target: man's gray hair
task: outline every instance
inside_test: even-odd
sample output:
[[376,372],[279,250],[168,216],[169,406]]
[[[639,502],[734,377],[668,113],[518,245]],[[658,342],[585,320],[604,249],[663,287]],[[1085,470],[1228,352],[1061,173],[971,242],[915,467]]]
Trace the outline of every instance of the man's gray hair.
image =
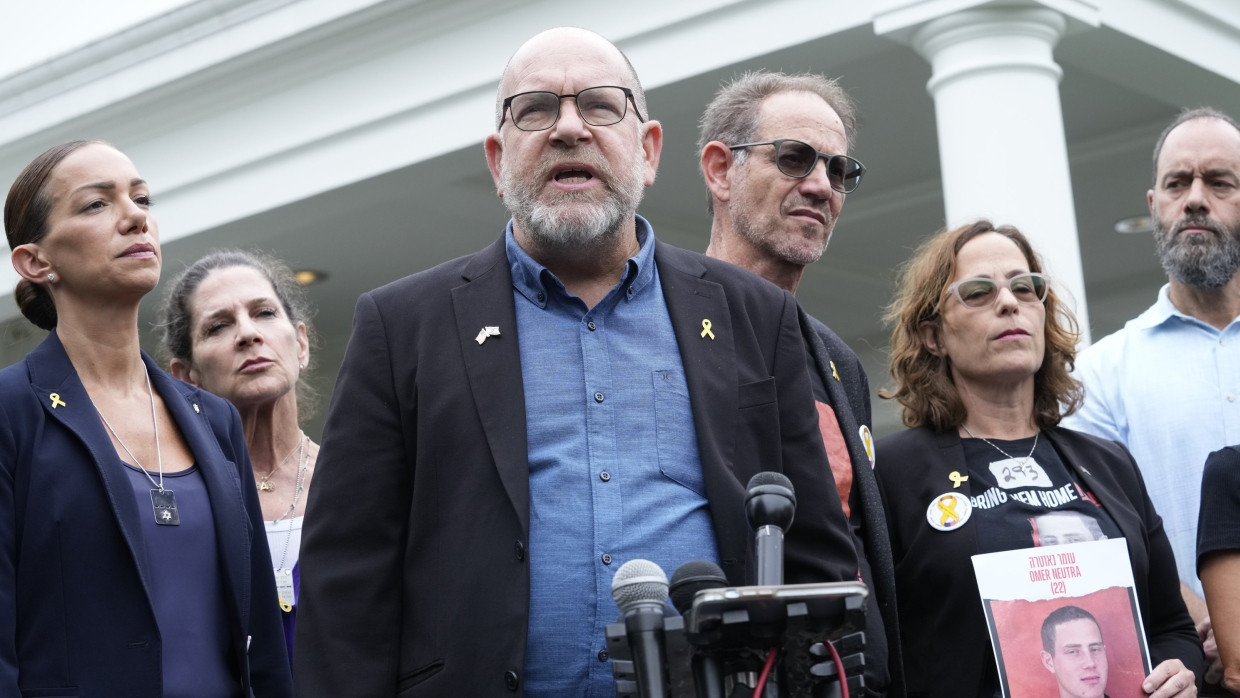
[[1162,131],[1157,140],[1153,152],[1153,171],[1154,185],[1157,186],[1158,166],[1158,161],[1166,139],[1172,131],[1184,123],[1200,119],[1215,119],[1223,122],[1240,132],[1240,123],[1225,113],[1213,107],[1205,106],[1194,108],[1186,108],[1180,112],[1174,120]]
[[[836,80],[812,73],[787,74],[780,72],[753,71],[744,73],[721,87],[701,117],[697,150],[699,156],[708,142],[717,141],[730,145],[751,142],[756,139],[759,126],[759,112],[765,99],[776,94],[792,92],[804,92],[818,96],[838,115],[844,127],[846,142],[851,151],[857,120],[855,103]],[[740,164],[746,160],[748,150],[735,151],[734,162]],[[708,193],[708,210],[713,215],[713,197]]]
[[[837,113],[843,124],[850,149],[856,126],[856,108],[854,102],[836,80],[812,73],[788,74],[776,72],[755,71],[745,73],[722,86],[701,117],[697,148],[699,153],[707,143],[717,140],[729,145],[753,141],[757,134],[760,108],[765,99],[773,95],[788,92],[807,92],[818,96]],[[743,151],[737,155],[743,157]]]

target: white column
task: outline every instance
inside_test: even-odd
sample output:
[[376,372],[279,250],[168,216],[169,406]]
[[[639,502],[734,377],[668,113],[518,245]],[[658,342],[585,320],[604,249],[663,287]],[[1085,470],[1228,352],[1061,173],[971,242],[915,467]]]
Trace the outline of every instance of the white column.
[[928,21],[913,32],[909,43],[932,64],[933,74],[926,87],[935,101],[946,219],[950,227],[984,216],[997,224],[1012,224],[1026,234],[1046,262],[1048,272],[1055,277],[1057,290],[1077,316],[1086,344],[1089,340],[1085,292],[1058,85],[1062,73],[1051,52],[1066,27],[1066,18],[1056,11],[1038,7],[995,6],[968,10]]

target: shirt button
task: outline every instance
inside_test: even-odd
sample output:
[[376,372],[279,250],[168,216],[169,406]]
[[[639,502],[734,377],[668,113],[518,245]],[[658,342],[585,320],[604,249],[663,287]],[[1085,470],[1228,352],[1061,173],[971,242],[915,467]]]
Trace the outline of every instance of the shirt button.
[[627,295],[632,296],[635,291],[635,289],[634,288],[630,286],[627,290]]
[[588,321],[586,327],[587,325],[588,330],[593,331],[597,329],[596,323],[592,321]]
[[600,662],[604,662],[608,660],[609,656],[607,650],[600,650],[597,655]]
[[602,471],[599,476],[602,481],[607,482],[611,480],[611,475],[606,471]]
[[525,548],[523,542],[519,540],[517,540],[514,545],[515,555],[518,562],[524,561],[525,555]]
[[538,293],[537,294],[537,299],[540,303],[545,301],[545,294],[541,292],[540,292]]
[[604,401],[604,395],[600,392],[596,392],[593,396],[596,402],[600,403]]
[[1235,402],[1236,398],[1234,394],[1228,394],[1226,399],[1230,402]]
[[604,553],[601,557],[601,561],[606,565],[610,565],[612,561],[612,555]]
[[510,670],[505,672],[504,677],[505,685],[509,691],[516,692],[520,685],[519,677],[516,671]]

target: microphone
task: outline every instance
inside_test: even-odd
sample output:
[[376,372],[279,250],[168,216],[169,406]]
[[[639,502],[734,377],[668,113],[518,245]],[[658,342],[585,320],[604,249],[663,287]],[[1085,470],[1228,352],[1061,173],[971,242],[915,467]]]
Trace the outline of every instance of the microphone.
[[612,596],[622,614],[640,697],[645,698],[668,698],[670,694],[666,661],[663,612],[668,593],[668,580],[662,569],[655,563],[642,559],[634,559],[623,564],[613,577]]
[[[728,583],[726,576],[718,566],[709,561],[697,560],[684,563],[672,575],[670,589],[672,603],[682,616],[687,615],[692,607],[694,596],[701,590],[726,587]],[[724,698],[724,689],[723,668],[720,661],[713,653],[698,651],[693,654],[691,661],[691,668],[698,698]]]
[[793,522],[796,503],[794,489],[790,480],[779,472],[764,471],[753,476],[747,485],[746,514],[749,524],[755,532],[755,552],[757,572],[757,586],[778,586],[783,584],[783,535]]
[[699,590],[728,587],[728,581],[721,568],[709,561],[696,560],[684,563],[673,574],[669,587],[671,600],[675,608],[682,616],[688,614],[695,595]]

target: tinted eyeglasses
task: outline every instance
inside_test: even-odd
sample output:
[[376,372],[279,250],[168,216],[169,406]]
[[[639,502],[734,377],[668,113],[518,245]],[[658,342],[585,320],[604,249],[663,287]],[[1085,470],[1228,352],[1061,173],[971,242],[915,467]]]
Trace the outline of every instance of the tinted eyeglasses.
[[562,99],[573,98],[579,113],[584,122],[592,126],[608,126],[621,122],[626,115],[628,104],[632,101],[636,118],[641,122],[646,121],[638,110],[632,91],[628,88],[616,86],[599,86],[585,89],[575,94],[563,95],[548,91],[535,91],[520,93],[506,98],[503,102],[503,109],[499,127],[509,115],[517,129],[525,131],[539,131],[551,128],[559,119]]
[[776,165],[781,172],[793,178],[805,178],[812,172],[819,158],[825,161],[831,188],[842,193],[851,193],[857,189],[866,170],[860,161],[845,155],[834,155],[821,152],[806,143],[792,139],[778,139],[770,141],[740,144],[728,147],[733,150],[757,146],[768,145],[774,146],[776,150]]
[[1050,284],[1050,277],[1040,273],[1029,272],[998,281],[984,277],[967,278],[952,283],[947,290],[958,298],[963,305],[970,308],[980,308],[987,307],[996,302],[1001,287],[1007,287],[1019,303],[1032,304],[1045,302]]

